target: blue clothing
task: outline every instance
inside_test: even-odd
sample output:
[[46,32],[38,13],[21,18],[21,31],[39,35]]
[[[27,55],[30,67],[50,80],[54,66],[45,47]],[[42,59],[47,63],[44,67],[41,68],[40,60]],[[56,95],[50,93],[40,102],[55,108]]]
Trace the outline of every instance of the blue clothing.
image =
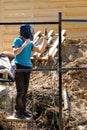
[[[31,56],[32,50],[34,46],[33,42],[31,40],[29,44],[29,45],[26,46],[22,51],[22,52],[15,56],[15,64],[18,64],[29,67],[32,67]],[[13,43],[12,47],[21,47],[23,45],[24,41],[20,38],[16,38]]]

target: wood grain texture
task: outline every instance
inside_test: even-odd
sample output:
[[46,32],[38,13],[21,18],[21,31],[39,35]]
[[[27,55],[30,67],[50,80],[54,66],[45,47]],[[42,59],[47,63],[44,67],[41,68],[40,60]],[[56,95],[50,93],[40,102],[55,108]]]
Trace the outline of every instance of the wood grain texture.
[[[58,21],[58,12],[62,12],[62,18],[65,19],[87,19],[87,0],[36,0],[5,0],[3,1],[4,0],[0,1],[0,22],[47,22]],[[6,48],[11,50],[11,46],[13,39],[19,35],[19,26],[5,25],[6,26],[2,25],[4,26],[0,26],[0,34],[1,38],[0,39],[0,43],[1,47],[0,48],[0,52],[4,50],[6,50]],[[75,23],[70,22],[66,23],[61,23],[63,24],[62,29],[66,29],[69,35],[66,35],[70,38],[74,38],[87,37],[87,23]],[[53,30],[57,33],[58,29],[58,25],[49,25],[47,26],[48,30]],[[39,25],[34,27],[36,33],[39,29],[40,30],[43,32],[46,25]]]

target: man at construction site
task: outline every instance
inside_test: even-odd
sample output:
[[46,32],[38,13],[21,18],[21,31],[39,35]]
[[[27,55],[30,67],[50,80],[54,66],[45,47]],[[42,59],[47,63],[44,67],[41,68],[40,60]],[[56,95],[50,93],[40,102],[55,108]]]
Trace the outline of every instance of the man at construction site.
[[[24,119],[27,117],[30,117],[31,115],[26,109],[26,95],[28,90],[30,75],[31,71],[29,71],[32,67],[31,57],[32,51],[37,52],[42,54],[45,50],[47,45],[47,43],[44,37],[44,43],[41,49],[40,49],[34,45],[33,40],[34,36],[34,32],[32,26],[29,24],[24,24],[20,26],[20,35],[19,37],[14,39],[12,46],[15,57],[16,72],[15,73],[15,80],[17,93],[15,103],[15,116],[19,118]],[[28,69],[28,71],[22,71],[23,69],[26,70]],[[18,71],[16,70],[20,69],[20,71]]]

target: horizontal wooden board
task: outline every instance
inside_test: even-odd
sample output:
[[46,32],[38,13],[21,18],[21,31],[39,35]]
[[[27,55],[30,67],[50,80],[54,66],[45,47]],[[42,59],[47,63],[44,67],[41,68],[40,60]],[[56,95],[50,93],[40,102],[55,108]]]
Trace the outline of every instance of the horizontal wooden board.
[[49,8],[54,9],[62,8],[66,5],[62,2],[59,3],[57,0],[56,2],[52,1],[54,2],[46,1],[48,2],[42,1],[38,2],[37,1],[34,5],[34,8],[37,9],[47,9],[49,6]]
[[[1,0],[0,3],[0,22],[53,22],[58,21],[58,13],[61,12],[62,12],[62,18],[65,19],[87,19],[87,0]],[[1,51],[1,48],[6,50],[6,48],[9,50],[11,50],[11,46],[14,38],[18,36],[19,36],[19,26],[7,25],[3,25],[1,26],[0,27],[0,37],[1,35],[0,42],[1,47],[0,49]],[[69,37],[75,38],[76,37],[87,37],[87,22],[81,23],[82,22],[75,23],[77,22],[62,22],[62,28],[67,30],[68,36]],[[44,25],[33,25],[35,32],[39,31],[38,30],[38,29],[42,31],[43,34],[46,27],[49,30],[53,29],[56,32],[54,33],[58,33],[58,25],[54,25],[50,24],[51,25],[46,25],[42,24]]]
[[3,3],[3,5],[2,9],[6,10],[4,11],[13,10],[19,10],[20,12],[20,9],[25,10],[35,9],[34,8],[34,3],[33,2],[28,1],[26,2],[22,3],[24,4],[20,4],[20,2],[14,2],[16,3],[11,2]]
[[84,1],[70,1],[65,3],[65,8],[75,8],[82,7],[80,8],[87,7],[87,1],[82,2]]
[[32,117],[24,119],[22,119],[18,118],[13,115],[9,116],[6,118],[7,123],[8,122],[12,122],[10,123],[14,122],[19,123],[17,122],[24,123],[28,123],[32,121]]
[[[29,2],[27,1],[31,2],[30,1],[34,3],[35,2],[36,2],[36,0],[4,0],[3,2],[5,3],[12,2],[12,3],[21,2],[21,3],[24,2]],[[75,1],[73,2],[78,1],[83,1],[83,2],[87,0],[42,0],[43,1],[46,2],[48,1],[53,2],[58,2],[56,1],[60,2],[63,1],[61,2],[66,2]],[[41,0],[37,0],[38,1],[37,2],[41,2],[41,1]]]
[[[69,8],[68,10],[65,10],[65,14],[67,17],[70,16],[87,16],[87,7],[86,7],[82,9],[80,8],[72,8],[74,9]],[[69,12],[70,9],[70,14]]]
[[65,1],[58,2],[60,1],[53,2],[55,1],[51,2],[50,1],[44,2],[46,1],[42,2],[44,1],[40,2],[36,2],[34,6],[35,9],[44,9],[48,7],[51,8],[71,8],[82,7],[80,8],[85,7],[86,7],[87,3],[87,1],[83,1],[85,2],[81,1],[72,1],[64,2]]

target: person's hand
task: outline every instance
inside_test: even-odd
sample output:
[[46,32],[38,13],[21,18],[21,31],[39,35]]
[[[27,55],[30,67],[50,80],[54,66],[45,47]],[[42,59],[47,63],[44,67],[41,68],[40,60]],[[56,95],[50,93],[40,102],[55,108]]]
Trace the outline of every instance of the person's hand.
[[21,46],[25,47],[30,43],[30,39],[26,39],[23,45]]

